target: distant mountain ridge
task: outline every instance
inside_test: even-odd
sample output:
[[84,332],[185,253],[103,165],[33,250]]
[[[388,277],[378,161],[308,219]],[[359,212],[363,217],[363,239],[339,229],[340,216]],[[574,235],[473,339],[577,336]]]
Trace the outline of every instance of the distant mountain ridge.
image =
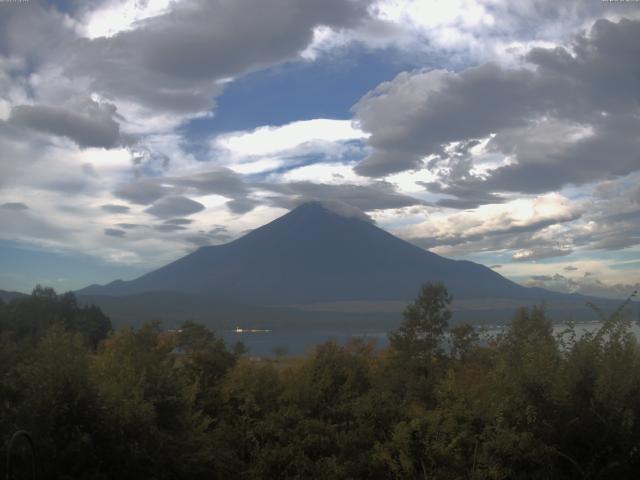
[[18,298],[26,297],[28,295],[26,294],[14,291],[10,291],[0,290],[0,298],[3,302],[7,302],[12,300]]
[[324,204],[314,202],[302,205],[283,216],[227,244],[205,247],[132,281],[117,280],[105,286],[93,285],[77,292],[80,302],[97,304],[118,324],[136,324],[150,320],[161,320],[166,325],[178,325],[182,320],[193,319],[219,329],[229,329],[238,325],[297,328],[333,328],[357,330],[394,328],[400,320],[403,309],[417,294],[421,285],[428,281],[442,281],[453,295],[453,320],[473,323],[500,324],[509,321],[517,307],[545,303],[554,320],[596,320],[596,316],[585,304],[591,300],[606,311],[613,311],[621,302],[523,287],[503,277],[487,267],[468,261],[447,259],[398,238],[348,210],[335,210]]
[[429,281],[442,281],[456,298],[502,298],[537,301],[566,295],[518,285],[486,267],[469,261],[447,259],[398,238],[362,218],[342,215],[317,202],[302,204],[287,214],[227,244],[202,248],[178,260],[131,281],[118,280],[104,286],[93,285],[76,292],[80,295],[124,296],[156,291],[166,291],[219,297],[233,301],[264,305],[282,305],[326,302],[407,300],[413,298],[422,283]]

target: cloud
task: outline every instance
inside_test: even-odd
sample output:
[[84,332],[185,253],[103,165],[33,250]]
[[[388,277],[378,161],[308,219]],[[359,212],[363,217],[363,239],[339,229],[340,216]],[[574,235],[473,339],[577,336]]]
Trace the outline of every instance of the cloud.
[[180,216],[187,216],[201,211],[205,209],[205,206],[198,202],[182,196],[168,196],[157,201],[151,206],[144,211],[148,213],[160,218],[170,218]]
[[164,223],[170,225],[178,225],[182,226],[191,224],[193,221],[192,219],[184,218],[172,218],[174,219],[165,220]]
[[[176,198],[185,195],[199,196],[218,195],[228,198],[227,206],[232,212],[240,214],[251,211],[258,203],[248,197],[251,190],[240,175],[225,167],[209,167],[205,170],[193,171],[182,175],[155,177],[143,177],[118,187],[113,193],[117,197],[137,204],[146,205],[152,204],[156,205],[161,204],[162,200],[171,197]],[[152,213],[159,211],[152,207],[145,211]],[[171,208],[162,217],[170,217]],[[181,215],[180,211],[176,211],[175,216]]]
[[533,275],[530,277],[534,280],[539,281],[548,281],[552,280],[552,277],[547,275]]
[[588,213],[585,223],[575,228],[573,234],[575,244],[591,249],[602,250],[616,250],[628,248],[640,244],[640,199],[638,195],[640,188],[638,184],[640,174],[634,174],[617,180],[609,180],[596,185],[592,190],[592,197],[585,208]]
[[607,298],[627,299],[633,292],[640,291],[640,283],[624,283],[620,282],[616,283],[606,282],[593,276],[583,277],[569,277],[559,274],[552,275],[536,275],[531,277],[531,281],[527,282],[527,286],[540,287],[565,293],[579,293],[585,295]]
[[132,29],[121,30],[112,36],[76,42],[75,52],[65,69],[70,76],[90,76],[92,89],[102,94],[130,100],[148,109],[178,113],[192,113],[205,112],[213,106],[213,98],[222,91],[221,81],[296,58],[312,41],[314,27],[324,24],[336,29],[351,28],[367,16],[368,1],[328,0],[320,4],[309,0],[267,0],[257,3],[251,0],[238,0],[231,2],[212,2],[208,0],[185,0],[173,3],[165,12],[138,21]]
[[568,47],[530,49],[525,58],[528,64],[513,68],[492,64],[485,64],[455,72],[438,70],[401,73],[393,80],[382,84],[362,98],[353,108],[360,127],[370,134],[368,144],[373,151],[355,168],[358,174],[379,178],[395,172],[422,168],[425,163],[451,159],[447,147],[458,142],[476,141],[492,136],[485,149],[486,154],[502,157],[502,164],[480,172],[473,172],[474,158],[469,162],[466,171],[456,177],[441,176],[443,185],[435,188],[437,192],[459,196],[460,207],[495,201],[496,192],[542,193],[557,190],[569,184],[579,185],[615,176],[623,176],[640,169],[640,141],[636,133],[640,127],[638,112],[638,92],[634,80],[640,73],[633,45],[640,39],[640,22],[624,19],[616,23],[605,20],[598,20],[589,33],[576,36]]
[[106,205],[101,205],[101,209],[109,213],[117,214],[126,213],[130,211],[129,207],[124,205],[110,204],[104,204]]
[[[49,245],[59,242],[69,242],[73,232],[73,227],[66,226],[62,226],[56,222],[54,218],[50,218],[42,215],[39,208],[30,208],[10,207],[8,208],[0,208],[0,225],[4,225],[0,232],[0,239],[14,242],[32,244]],[[19,202],[11,202],[14,204]]]
[[[449,253],[468,249],[491,250],[515,249],[529,247],[520,253],[523,260],[527,255],[534,256],[533,244],[539,245],[557,242],[557,231],[552,227],[581,217],[581,209],[560,194],[548,194],[543,196],[527,199],[515,200],[502,204],[485,205],[472,210],[447,214],[433,214],[425,221],[403,229],[397,233],[427,248],[438,246],[449,246],[457,248],[448,250]],[[535,252],[543,251],[539,246]],[[550,238],[544,238],[544,231]]]
[[63,107],[44,105],[20,105],[12,108],[10,120],[14,124],[32,129],[41,132],[66,137],[74,141],[80,147],[91,147],[112,148],[118,145],[120,141],[119,124],[112,119],[116,112],[115,106],[109,103],[101,104],[88,100],[83,105],[82,114]]
[[185,230],[187,229],[184,226],[168,224],[164,224],[160,225],[157,225],[153,227],[156,230],[162,232],[173,232]]
[[7,209],[5,210],[21,211],[29,209],[28,205],[24,203],[18,202],[6,202],[8,203],[0,204],[0,208]]
[[378,181],[370,185],[326,184],[307,182],[294,182],[283,184],[262,184],[262,188],[285,195],[276,199],[271,199],[274,204],[288,208],[305,201],[338,201],[364,211],[398,208],[408,206],[425,204],[422,200],[396,192],[393,186],[386,182]]
[[545,246],[543,247],[536,247],[517,251],[513,255],[511,260],[521,262],[528,261],[532,261],[563,256],[571,254],[573,250],[570,246]]
[[115,225],[117,226],[124,229],[133,229],[142,228],[145,226],[140,224],[124,223],[119,223]]
[[294,151],[300,146],[318,144],[323,146],[327,143],[340,142],[364,138],[365,134],[353,126],[352,122],[348,120],[322,119],[314,119],[303,121],[297,121],[278,127],[261,126],[250,132],[234,132],[217,136],[214,143],[216,148],[224,149],[236,155],[247,157],[258,156],[262,157]]
[[108,228],[104,229],[104,235],[109,236],[115,237],[122,238],[126,236],[126,231],[118,229],[112,228]]
[[567,272],[576,271],[580,269],[574,266],[569,265],[569,266],[564,267],[564,269],[563,270]]
[[364,44],[372,49],[395,49],[397,57],[419,58],[423,63],[446,64],[458,68],[496,57],[505,63],[512,62],[531,44],[545,44],[562,42],[566,37],[567,33],[591,24],[597,17],[618,18],[636,12],[631,8],[621,8],[620,4],[603,2],[555,2],[551,0],[524,0],[517,3],[491,0],[378,0],[372,8],[372,17],[349,31],[333,31],[329,29],[316,29],[313,43],[304,54],[306,58],[314,59],[323,53],[334,51],[354,43]]
[[147,205],[152,203],[161,198],[171,194],[174,190],[170,187],[163,184],[161,178],[144,178],[133,182],[121,185],[113,192],[116,197],[126,200],[136,204]]
[[296,121],[280,126],[262,126],[250,131],[236,131],[216,136],[211,142],[212,154],[216,159],[237,173],[248,175],[270,172],[274,176],[285,174],[295,168],[302,166],[312,166],[323,160],[337,162],[361,156],[363,132],[354,127],[350,120],[320,119]]

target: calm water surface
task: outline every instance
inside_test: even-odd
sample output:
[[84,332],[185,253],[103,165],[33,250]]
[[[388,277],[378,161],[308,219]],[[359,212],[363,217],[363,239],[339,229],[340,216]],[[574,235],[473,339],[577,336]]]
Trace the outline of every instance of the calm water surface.
[[[242,341],[248,349],[251,356],[266,357],[275,357],[274,349],[278,347],[284,347],[290,356],[299,356],[308,353],[317,345],[333,339],[342,346],[351,338],[358,337],[370,340],[374,340],[378,348],[385,348],[388,344],[388,331],[363,332],[359,331],[330,331],[274,330],[269,332],[249,333],[237,333],[233,331],[220,332],[229,346],[238,341]],[[590,331],[594,331],[602,325],[600,322],[591,322],[587,323],[577,323],[575,329],[578,336]],[[484,328],[484,335],[495,335],[504,331],[506,327],[491,326]],[[554,333],[558,334],[567,328],[564,324],[554,325]],[[632,327],[633,332],[640,337],[640,328],[634,323]]]

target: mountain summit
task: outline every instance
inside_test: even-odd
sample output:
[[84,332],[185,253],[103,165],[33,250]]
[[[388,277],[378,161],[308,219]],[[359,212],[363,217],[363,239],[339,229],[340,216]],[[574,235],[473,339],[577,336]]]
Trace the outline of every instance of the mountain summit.
[[510,281],[488,268],[472,262],[447,259],[393,236],[357,213],[317,202],[303,204],[281,217],[227,244],[204,247],[174,262],[131,281],[117,281],[105,286],[92,286],[77,292],[81,295],[99,295],[122,296],[157,291],[166,291],[209,296],[238,302],[265,305],[283,305],[328,302],[408,300],[415,296],[421,284],[427,281],[442,281],[457,299],[507,298],[540,300],[542,290],[525,288]]

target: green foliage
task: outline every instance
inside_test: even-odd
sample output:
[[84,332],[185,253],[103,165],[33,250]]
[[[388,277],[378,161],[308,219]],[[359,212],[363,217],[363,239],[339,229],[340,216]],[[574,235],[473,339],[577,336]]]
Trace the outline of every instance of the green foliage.
[[37,288],[31,298],[0,305],[0,434],[5,442],[16,429],[31,430],[39,451],[43,478],[260,479],[567,479],[636,478],[640,472],[640,346],[631,331],[631,320],[623,307],[604,320],[600,328],[582,335],[571,322],[561,336],[554,335],[550,318],[541,305],[517,311],[507,331],[489,342],[481,343],[475,330],[467,325],[448,326],[450,296],[441,284],[427,284],[405,314],[405,319],[385,351],[357,338],[345,345],[327,341],[304,358],[257,359],[245,356],[246,350],[235,346],[230,351],[221,338],[204,326],[188,321],[177,331],[162,331],[157,323],[135,329],[125,328],[106,336],[101,312],[79,306],[71,295],[58,296],[50,289]]
[[53,289],[37,286],[29,297],[11,300],[8,304],[0,307],[0,334],[8,335],[19,341],[25,341],[36,342],[45,335],[54,325],[58,325],[66,331],[79,333],[91,348],[95,348],[102,339],[106,338],[111,329],[111,323],[108,317],[96,306],[79,306],[75,297],[71,292],[58,296]]
[[396,351],[407,361],[419,361],[427,359],[434,353],[441,353],[442,340],[447,329],[451,314],[449,307],[452,299],[443,283],[427,283],[422,288],[419,295],[414,302],[407,307],[404,312],[404,322],[397,331],[391,333],[389,337],[392,348]]

